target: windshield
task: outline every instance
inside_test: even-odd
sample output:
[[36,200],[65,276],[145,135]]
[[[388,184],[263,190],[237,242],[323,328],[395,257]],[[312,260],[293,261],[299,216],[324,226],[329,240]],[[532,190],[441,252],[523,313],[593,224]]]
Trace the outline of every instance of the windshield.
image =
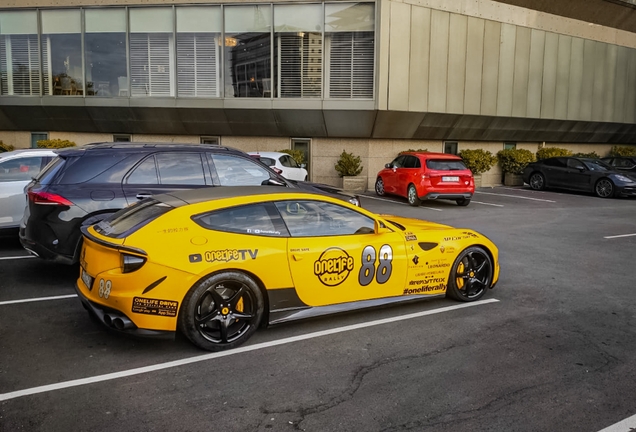
[[599,171],[603,172],[607,171],[611,171],[614,169],[613,168],[604,162],[603,162],[599,160],[583,160],[584,163],[590,171]]

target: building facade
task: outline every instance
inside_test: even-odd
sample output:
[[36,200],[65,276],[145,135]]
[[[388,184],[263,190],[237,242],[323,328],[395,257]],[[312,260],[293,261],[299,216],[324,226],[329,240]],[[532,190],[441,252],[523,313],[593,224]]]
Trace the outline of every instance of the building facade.
[[[0,0],[0,140],[18,147],[30,147],[39,139],[67,138],[79,144],[100,141],[143,141],[220,143],[248,151],[296,148],[306,153],[311,180],[339,185],[334,165],[343,149],[361,157],[370,188],[383,165],[405,149],[453,152],[466,148],[483,148],[495,152],[505,147],[536,148],[551,144],[577,151],[605,154],[613,145],[636,144],[636,10],[631,1],[585,0],[540,1],[536,0],[402,0],[297,2],[89,0]],[[485,184],[498,184],[501,175],[496,167],[484,177]]]

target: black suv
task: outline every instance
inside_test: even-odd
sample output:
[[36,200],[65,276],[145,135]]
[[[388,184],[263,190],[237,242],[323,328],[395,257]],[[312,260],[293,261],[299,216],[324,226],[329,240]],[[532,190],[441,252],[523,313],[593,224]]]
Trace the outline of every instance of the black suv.
[[147,197],[177,190],[216,186],[275,185],[332,195],[359,206],[358,197],[331,186],[307,182],[295,182],[283,178],[261,162],[238,150],[220,146],[177,144],[129,144],[101,143],[57,151],[58,156],[27,186],[28,203],[20,228],[20,241],[25,249],[42,258],[68,264],[77,263],[81,246],[81,227],[99,222],[118,210]]

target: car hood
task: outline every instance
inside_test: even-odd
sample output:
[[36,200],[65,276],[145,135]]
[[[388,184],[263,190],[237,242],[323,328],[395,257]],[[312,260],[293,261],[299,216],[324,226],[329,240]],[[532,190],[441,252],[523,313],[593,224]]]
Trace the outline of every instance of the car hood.
[[450,226],[432,222],[422,220],[403,217],[392,215],[380,215],[385,219],[390,222],[394,222],[405,227],[406,231],[422,230],[423,231],[432,230],[436,230],[457,229]]

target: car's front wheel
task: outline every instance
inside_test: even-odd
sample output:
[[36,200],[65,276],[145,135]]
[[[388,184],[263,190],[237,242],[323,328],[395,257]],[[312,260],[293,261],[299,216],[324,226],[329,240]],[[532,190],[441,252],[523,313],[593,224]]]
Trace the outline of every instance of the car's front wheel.
[[530,187],[534,190],[540,191],[545,189],[545,178],[542,173],[536,172],[531,175],[529,179],[529,183]]
[[492,262],[488,253],[482,247],[474,246],[468,248],[461,252],[455,261],[451,270],[447,290],[447,294],[452,298],[459,301],[469,302],[477,300],[481,298],[492,283],[494,271]]
[[382,178],[380,177],[378,177],[375,184],[375,191],[378,196],[384,196],[385,194],[384,183]]
[[189,340],[200,348],[210,351],[219,351],[236,347],[246,341],[257,329],[263,316],[264,306],[264,300],[262,292],[254,280],[245,274],[238,272],[222,272],[204,279],[191,288],[184,299],[179,316],[179,327]]
[[411,206],[418,206],[420,205],[421,201],[418,196],[417,190],[413,184],[410,184],[407,190],[407,197],[408,201]]
[[606,178],[602,178],[596,183],[595,188],[595,192],[598,197],[604,198],[608,198],[614,196],[614,186],[611,180]]

